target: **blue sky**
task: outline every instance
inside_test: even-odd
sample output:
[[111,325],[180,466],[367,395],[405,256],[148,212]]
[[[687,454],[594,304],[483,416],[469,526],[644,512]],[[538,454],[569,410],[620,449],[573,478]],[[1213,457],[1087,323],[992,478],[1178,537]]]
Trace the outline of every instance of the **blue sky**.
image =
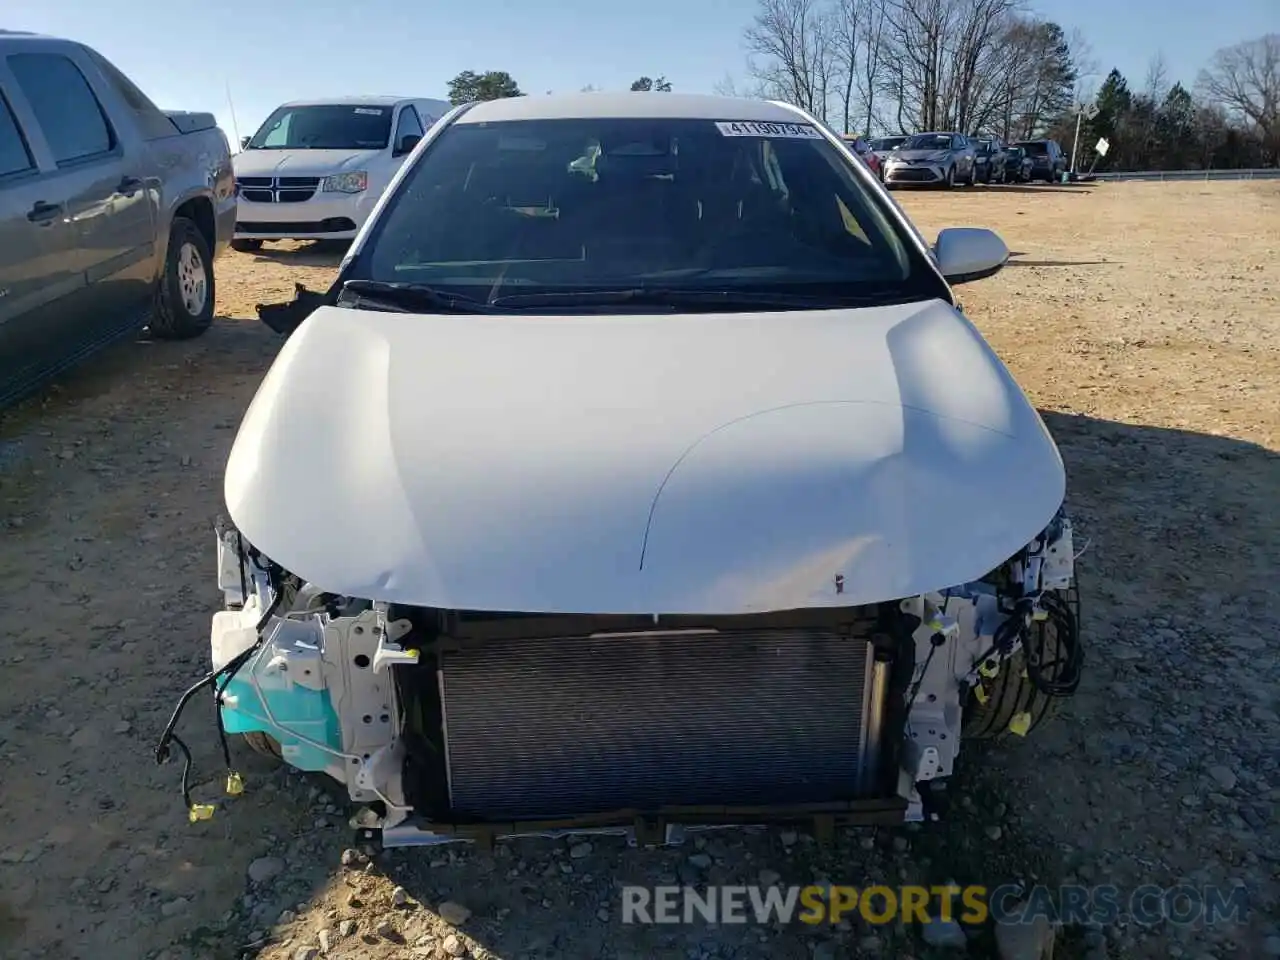
[[[226,91],[229,83],[240,135],[250,134],[273,107],[286,100],[346,94],[385,93],[444,98],[447,81],[461,70],[508,69],[525,91],[576,90],[589,84],[601,89],[625,89],[636,76],[664,74],[678,91],[708,91],[728,74],[741,81],[745,67],[741,36],[755,9],[755,0],[658,0],[618,5],[580,0],[433,4],[415,0],[263,0],[251,3],[202,3],[186,0],[4,0],[2,26],[70,37],[88,43],[110,58],[164,108],[214,111],[230,137],[233,132]],[[1116,65],[1141,87],[1153,54],[1162,53],[1170,79],[1190,83],[1215,49],[1280,29],[1280,0],[1030,0],[1034,12],[1085,33],[1102,74]]]

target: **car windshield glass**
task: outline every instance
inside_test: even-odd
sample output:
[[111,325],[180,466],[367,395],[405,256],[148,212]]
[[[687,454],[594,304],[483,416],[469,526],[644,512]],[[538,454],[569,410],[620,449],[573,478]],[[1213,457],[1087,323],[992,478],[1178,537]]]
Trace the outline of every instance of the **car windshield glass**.
[[668,300],[672,290],[784,294],[892,302],[938,296],[936,280],[859,165],[858,169],[812,126],[677,119],[578,118],[454,124],[444,131],[408,172],[360,250],[347,276],[369,280],[417,283],[484,302],[553,302],[558,291],[571,303],[589,303],[586,293],[661,289]]
[[887,138],[882,138],[872,141],[872,149],[878,151],[884,151],[891,150],[903,143],[906,138],[900,137],[891,137]]
[[909,137],[902,145],[902,150],[949,150],[952,145],[952,138],[944,134],[919,134]]
[[1020,145],[1028,155],[1035,156],[1042,156],[1048,154],[1048,148],[1046,142],[1029,142]]
[[248,149],[382,149],[388,144],[391,126],[392,107],[388,106],[347,104],[282,107],[272,113],[249,142]]

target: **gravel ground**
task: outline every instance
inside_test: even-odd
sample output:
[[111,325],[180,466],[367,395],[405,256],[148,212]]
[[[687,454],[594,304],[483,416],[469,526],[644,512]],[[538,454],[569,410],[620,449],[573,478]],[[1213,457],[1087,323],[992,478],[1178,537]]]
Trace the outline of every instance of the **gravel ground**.
[[[1275,582],[1280,556],[1280,189],[1274,184],[1190,183],[982,189],[897,195],[928,234],[950,224],[997,228],[1016,255],[1001,275],[961,289],[964,305],[1042,409],[1067,461],[1071,502],[1088,549],[1081,561],[1090,670],[1080,693],[1035,740],[965,753],[964,800],[945,826],[842,833],[831,848],[786,830],[728,834],[667,851],[630,851],[618,840],[501,844],[491,855],[464,849],[387,854],[370,863],[351,850],[344,803],[321,784],[270,766],[238,748],[249,789],[211,821],[190,826],[177,794],[177,768],[155,766],[151,750],[179,691],[206,669],[208,616],[216,609],[210,520],[221,510],[220,471],[239,418],[278,343],[251,315],[254,302],[287,297],[294,281],[325,284],[337,259],[304,246],[226,257],[218,265],[220,321],[193,344],[125,343],[0,422],[0,665],[0,953],[6,958],[163,960],[351,958],[808,958],[961,956],[965,947],[923,942],[915,929],[854,923],[828,929],[620,925],[618,883],[1074,882],[1118,885],[1244,885],[1253,909],[1249,924],[1202,929],[1120,923],[1064,930],[1057,957],[1280,957],[1277,801],[1280,797],[1280,619]],[[204,773],[219,771],[214,729],[194,717],[183,727]],[[989,930],[970,939],[969,956],[996,956]]]

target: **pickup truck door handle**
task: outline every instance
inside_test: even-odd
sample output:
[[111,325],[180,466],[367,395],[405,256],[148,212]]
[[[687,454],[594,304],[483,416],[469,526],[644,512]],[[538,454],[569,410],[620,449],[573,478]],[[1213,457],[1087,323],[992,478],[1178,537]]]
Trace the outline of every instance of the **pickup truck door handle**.
[[30,210],[27,215],[28,220],[35,223],[41,223],[48,222],[54,219],[61,213],[63,209],[62,205],[50,203],[43,201],[37,201]]
[[138,178],[130,176],[124,176],[117,186],[116,192],[127,197],[132,197],[143,185],[143,181]]

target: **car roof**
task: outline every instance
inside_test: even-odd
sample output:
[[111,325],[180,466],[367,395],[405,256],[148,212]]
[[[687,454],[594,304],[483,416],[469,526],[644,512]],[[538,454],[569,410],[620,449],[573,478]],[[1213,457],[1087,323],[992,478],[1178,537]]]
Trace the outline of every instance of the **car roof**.
[[344,96],[328,98],[300,100],[287,102],[281,106],[288,107],[321,106],[343,106],[347,105],[358,106],[383,106],[390,107],[405,102],[428,99],[424,97],[411,97],[372,95],[366,96]]
[[682,119],[727,120],[784,123],[808,122],[796,109],[772,101],[711,95],[651,92],[599,92],[534,95],[506,98],[478,103],[459,116],[456,122],[460,124],[504,121],[591,118]]
[[57,36],[28,31],[0,29],[0,41],[8,45],[13,44],[52,45],[83,46],[80,42]]

